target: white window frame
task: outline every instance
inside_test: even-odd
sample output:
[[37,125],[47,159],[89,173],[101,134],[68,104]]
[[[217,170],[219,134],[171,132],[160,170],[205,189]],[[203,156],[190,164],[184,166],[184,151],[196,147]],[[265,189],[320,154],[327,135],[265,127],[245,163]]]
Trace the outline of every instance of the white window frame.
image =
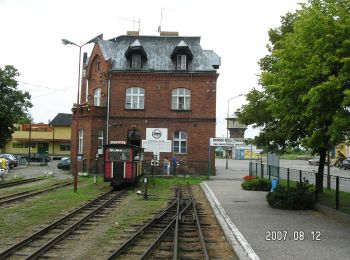
[[101,106],[101,88],[97,87],[99,88],[94,89],[94,106]]
[[187,55],[177,55],[177,70],[186,70],[187,68]]
[[[187,142],[188,136],[187,132],[183,131],[176,131],[174,132],[173,145],[173,152],[176,154],[187,154]],[[176,133],[178,133],[178,137],[176,137]],[[177,146],[176,144],[177,142]],[[184,152],[183,150],[184,148]]]
[[78,149],[78,154],[83,154],[83,129],[79,129],[79,134]]
[[131,68],[134,69],[141,69],[142,67],[142,59],[141,54],[137,53],[135,53],[131,55]]
[[171,109],[174,110],[190,110],[191,106],[191,90],[184,88],[177,88],[172,90],[172,96]]
[[126,89],[125,108],[126,109],[140,109],[140,110],[144,109],[145,100],[144,95],[145,97],[145,92],[143,88],[139,87],[131,87],[127,89]]
[[102,148],[104,144],[104,139],[103,130],[99,130],[98,133],[98,141],[97,139],[98,143],[98,148],[102,147],[100,148]]

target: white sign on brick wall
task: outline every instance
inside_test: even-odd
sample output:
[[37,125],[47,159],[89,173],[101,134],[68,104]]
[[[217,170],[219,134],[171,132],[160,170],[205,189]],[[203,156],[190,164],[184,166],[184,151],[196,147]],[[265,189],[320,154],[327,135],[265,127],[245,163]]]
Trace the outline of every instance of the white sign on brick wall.
[[172,145],[172,141],[170,140],[142,140],[142,148],[146,149],[143,151],[148,152],[153,152],[157,153],[162,152],[171,152]]
[[167,128],[146,128],[146,140],[167,140],[168,138],[168,134],[167,136],[168,130]]

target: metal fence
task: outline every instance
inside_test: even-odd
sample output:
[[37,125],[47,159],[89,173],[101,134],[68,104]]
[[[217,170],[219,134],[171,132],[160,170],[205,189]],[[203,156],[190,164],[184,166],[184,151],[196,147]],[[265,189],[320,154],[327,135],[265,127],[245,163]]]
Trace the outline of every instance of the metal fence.
[[[350,215],[350,178],[332,175],[323,174],[323,182],[324,186],[323,193],[319,194],[315,194],[315,198],[317,202],[324,205],[346,213]],[[278,179],[278,183],[285,186],[289,187],[293,186],[297,182],[308,182],[311,184],[316,184],[316,171],[306,171],[288,168],[278,167],[263,164],[259,163],[249,162],[249,175],[260,178],[270,179]]]

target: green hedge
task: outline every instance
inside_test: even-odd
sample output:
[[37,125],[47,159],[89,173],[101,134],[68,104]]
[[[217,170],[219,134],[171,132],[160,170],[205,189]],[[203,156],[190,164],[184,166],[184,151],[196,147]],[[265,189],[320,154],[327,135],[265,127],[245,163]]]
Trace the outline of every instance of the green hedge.
[[298,210],[313,209],[315,201],[314,192],[314,185],[311,185],[307,182],[300,182],[302,183],[297,182],[296,187],[290,187],[289,189],[285,186],[280,185],[276,188],[274,192],[270,192],[266,195],[267,201],[270,206],[274,208],[285,209]]
[[271,182],[268,180],[266,179],[254,178],[250,180],[243,180],[241,187],[245,190],[264,191],[270,191],[271,189]]

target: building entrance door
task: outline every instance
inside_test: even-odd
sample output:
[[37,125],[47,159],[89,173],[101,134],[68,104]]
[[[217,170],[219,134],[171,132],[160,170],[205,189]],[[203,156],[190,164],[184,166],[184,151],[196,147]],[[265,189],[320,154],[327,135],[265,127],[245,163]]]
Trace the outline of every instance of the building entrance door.
[[49,149],[49,144],[47,143],[38,143],[38,153],[41,154],[46,154],[46,156],[49,152],[48,149],[49,151],[48,147]]
[[140,148],[141,144],[141,138],[140,131],[135,129],[131,130],[129,130],[128,133],[127,144],[132,145],[139,146]]

